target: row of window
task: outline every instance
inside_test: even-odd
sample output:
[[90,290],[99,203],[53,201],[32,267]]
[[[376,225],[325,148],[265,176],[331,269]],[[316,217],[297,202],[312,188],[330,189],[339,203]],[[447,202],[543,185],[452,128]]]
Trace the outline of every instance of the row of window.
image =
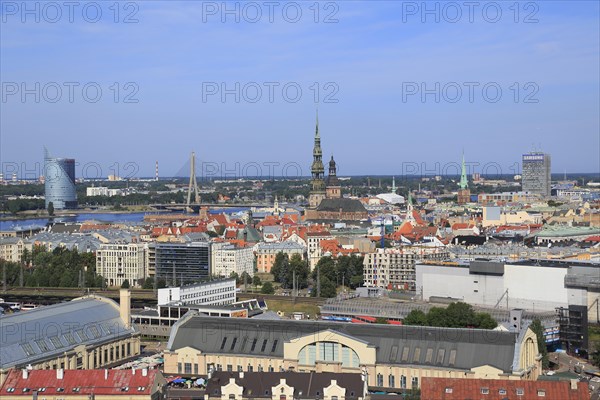
[[[265,350],[270,350],[271,353],[275,352],[278,342],[276,338],[269,347],[267,347],[268,339],[263,339],[261,344],[257,338],[253,338],[251,342],[250,352],[254,352],[260,350],[261,354],[265,352]],[[237,342],[238,337],[233,337],[228,345],[228,337],[224,337],[221,344],[220,350],[225,350],[227,347],[229,351],[233,351]],[[242,341],[241,345],[238,351],[242,353],[246,351],[246,347],[249,342],[247,337],[244,337]]]
[[[394,375],[390,374],[387,381],[387,387],[396,388],[396,381]],[[407,387],[407,378],[404,374],[400,376],[399,388],[406,389]],[[379,387],[384,387],[384,376],[379,373],[376,378],[376,385]],[[411,377],[411,388],[416,390],[419,386],[419,377]]]
[[[178,373],[181,374],[193,375],[198,375],[198,363],[178,363]],[[248,364],[246,368],[246,372],[254,372],[254,368],[252,365]],[[223,371],[223,367],[221,364],[217,364],[213,367],[218,371]],[[233,365],[227,364],[225,369],[229,372],[233,372]],[[237,365],[236,372],[244,372],[243,365]],[[261,365],[257,365],[257,372],[264,372],[264,367]],[[274,372],[274,367],[270,365],[266,368],[268,372]],[[207,365],[207,370],[211,369],[211,364]]]
[[[517,388],[516,387],[515,392],[517,396],[524,396],[525,394],[525,389],[523,388]],[[485,387],[481,387],[480,392],[481,394],[486,395],[490,394],[490,389]],[[536,392],[538,397],[545,397],[546,391],[543,389],[538,389]],[[507,391],[506,389],[500,388],[502,389],[498,389],[498,395],[502,395],[500,396],[507,395]],[[451,387],[446,387],[445,389],[445,393],[453,393],[453,388]]]

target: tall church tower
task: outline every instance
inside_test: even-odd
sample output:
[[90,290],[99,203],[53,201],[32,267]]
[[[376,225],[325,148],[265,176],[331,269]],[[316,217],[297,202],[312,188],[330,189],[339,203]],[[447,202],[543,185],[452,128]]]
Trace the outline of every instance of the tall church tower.
[[313,162],[311,166],[312,179],[311,184],[312,186],[309,197],[309,205],[312,209],[318,207],[320,203],[326,196],[326,191],[324,177],[324,166],[322,160],[321,138],[319,134],[318,119],[318,114],[317,112],[316,128],[314,140],[313,157]]
[[332,155],[331,159],[329,163],[329,172],[327,181],[326,192],[326,197],[330,199],[337,198],[341,198],[341,187],[338,180],[337,176],[336,167],[336,163]]
[[468,180],[466,170],[466,166],[464,157],[464,153],[463,153],[461,169],[461,176],[459,185],[460,187],[457,194],[457,202],[460,206],[470,202],[470,191],[468,188]]

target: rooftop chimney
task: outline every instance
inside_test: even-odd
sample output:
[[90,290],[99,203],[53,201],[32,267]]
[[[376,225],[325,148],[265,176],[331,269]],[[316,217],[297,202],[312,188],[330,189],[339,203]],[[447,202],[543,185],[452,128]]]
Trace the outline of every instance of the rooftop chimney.
[[24,379],[28,379],[28,371],[27,369],[23,369],[22,372],[22,378]]
[[578,381],[575,379],[571,379],[570,382],[570,386],[571,390],[577,390],[578,388]]
[[131,293],[129,289],[120,289],[120,316],[124,323],[126,328],[129,329],[131,326]]
[[105,369],[104,372],[104,379],[107,380],[108,380],[108,369]]
[[143,368],[142,371],[142,376],[144,376],[144,377],[148,375],[148,370],[147,368]]
[[60,380],[64,379],[64,369],[61,368],[56,370],[56,377],[59,381]]
[[239,376],[242,380],[244,377],[244,372],[242,371],[240,373],[239,371]]
[[136,371],[135,367],[132,367],[132,375],[135,375],[135,371]]

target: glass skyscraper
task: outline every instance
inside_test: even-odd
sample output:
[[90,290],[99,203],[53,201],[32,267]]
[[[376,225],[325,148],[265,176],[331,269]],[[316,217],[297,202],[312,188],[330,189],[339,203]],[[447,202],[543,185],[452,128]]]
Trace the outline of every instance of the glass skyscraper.
[[55,209],[68,209],[77,207],[77,199],[75,185],[75,160],[73,159],[50,157],[46,151],[44,167],[45,187],[45,204],[47,209],[50,202],[52,202]]
[[156,274],[156,277],[165,279],[170,285],[175,286],[200,282],[210,277],[210,243],[206,242],[191,242],[189,243],[153,243],[149,244],[147,255],[148,257],[148,269],[150,275]]

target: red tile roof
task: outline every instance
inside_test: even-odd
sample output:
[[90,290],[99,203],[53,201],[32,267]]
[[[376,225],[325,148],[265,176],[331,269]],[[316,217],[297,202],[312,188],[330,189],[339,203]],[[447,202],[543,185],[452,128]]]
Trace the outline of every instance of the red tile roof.
[[452,226],[452,230],[467,229],[474,228],[475,226],[475,224],[469,222],[467,223],[454,223]]
[[233,239],[237,238],[237,230],[228,229],[225,233],[225,239]]
[[418,241],[422,240],[426,236],[436,236],[437,232],[438,232],[438,228],[434,226],[433,227],[425,226],[415,226],[410,234],[403,235],[408,239],[412,241]]
[[[130,369],[118,370],[107,370],[107,379],[105,379],[105,370],[64,370],[63,380],[57,378],[57,370],[34,370],[28,371],[28,378],[23,378],[21,370],[14,370],[10,371],[3,385],[0,389],[0,396],[22,396],[26,398],[32,398],[32,392],[37,390],[41,397],[55,396],[62,397],[68,397],[74,395],[86,395],[90,394],[101,395],[121,395],[129,397],[138,395],[150,395],[157,376],[158,370],[152,369],[147,371],[147,376],[143,376],[142,370],[136,370],[134,375]],[[46,388],[42,393],[38,390],[42,388]],[[30,390],[24,392],[25,387]],[[58,391],[59,387],[65,390]],[[122,389],[128,387],[127,391]]]
[[286,240],[287,239],[295,233],[296,234],[305,241],[307,238],[307,227],[303,226],[290,226],[292,227],[284,228],[282,235],[282,240]]
[[420,213],[417,210],[413,210],[412,215],[413,213],[413,217],[418,225],[425,225],[426,223],[422,218]]
[[497,233],[500,232],[507,230],[528,230],[530,229],[528,225],[504,225],[496,227],[496,231]]
[[583,240],[585,242],[600,242],[600,235],[595,235],[597,236],[591,236]]
[[101,224],[85,223],[80,226],[80,232],[82,232],[92,230],[105,230],[109,229],[113,226],[109,224]]
[[215,221],[220,225],[226,225],[228,222],[228,220],[225,214],[214,214],[209,216],[209,221]]
[[[534,381],[512,380],[474,379],[457,379],[424,377],[421,386],[421,400],[451,400],[482,399],[497,400],[501,399],[538,400],[590,400],[588,384],[583,382],[576,382],[576,389],[571,389],[571,381]],[[544,397],[537,393],[543,390]],[[487,395],[481,392],[487,389]],[[517,395],[518,390],[524,394]]]

